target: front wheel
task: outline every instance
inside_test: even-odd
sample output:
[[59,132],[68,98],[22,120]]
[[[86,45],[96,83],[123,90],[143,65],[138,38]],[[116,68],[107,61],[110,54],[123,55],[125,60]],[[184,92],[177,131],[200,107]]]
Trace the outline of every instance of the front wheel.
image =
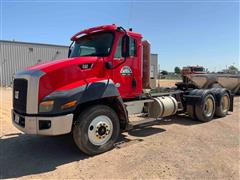
[[94,155],[102,153],[112,149],[114,144],[117,140],[119,135],[120,129],[119,120],[116,112],[109,107],[104,105],[95,105],[83,111],[78,117],[73,127],[73,137],[76,144],[80,150],[89,155]]

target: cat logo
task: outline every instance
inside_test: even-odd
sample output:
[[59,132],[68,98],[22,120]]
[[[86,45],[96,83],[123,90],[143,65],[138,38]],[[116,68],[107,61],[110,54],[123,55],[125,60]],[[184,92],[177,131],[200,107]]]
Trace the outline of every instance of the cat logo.
[[122,67],[122,68],[120,72],[121,75],[124,76],[131,76],[132,75],[132,71],[130,67],[129,66],[126,66]]

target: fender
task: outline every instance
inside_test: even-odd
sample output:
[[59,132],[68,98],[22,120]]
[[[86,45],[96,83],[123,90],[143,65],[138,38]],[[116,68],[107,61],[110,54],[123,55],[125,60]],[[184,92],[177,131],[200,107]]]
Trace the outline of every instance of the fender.
[[[111,79],[93,78],[90,79],[82,80],[66,86],[62,87],[43,98],[43,101],[52,100],[54,101],[54,106],[52,111],[50,112],[43,113],[39,113],[39,115],[49,115],[53,116],[71,113],[75,111],[76,107],[84,103],[93,101],[105,98],[114,97],[119,97],[120,95],[114,83]],[[62,105],[75,100],[77,100],[77,104],[75,107],[63,110],[61,108]]]

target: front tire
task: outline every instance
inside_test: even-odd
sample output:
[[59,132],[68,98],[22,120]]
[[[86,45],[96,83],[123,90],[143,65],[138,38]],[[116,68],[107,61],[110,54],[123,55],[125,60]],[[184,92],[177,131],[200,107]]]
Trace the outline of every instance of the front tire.
[[114,144],[117,140],[119,135],[120,129],[119,120],[117,115],[115,111],[109,107],[105,105],[95,105],[85,110],[78,116],[76,121],[73,127],[73,138],[76,144],[81,151],[89,155],[94,155],[102,153],[107,151],[113,148]]

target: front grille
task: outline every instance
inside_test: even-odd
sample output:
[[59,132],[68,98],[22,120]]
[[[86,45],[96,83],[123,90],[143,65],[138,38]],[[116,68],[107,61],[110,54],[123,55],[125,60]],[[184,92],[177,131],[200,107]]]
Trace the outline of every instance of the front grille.
[[28,81],[24,79],[14,79],[13,90],[13,107],[16,112],[21,113],[26,113],[27,97]]

